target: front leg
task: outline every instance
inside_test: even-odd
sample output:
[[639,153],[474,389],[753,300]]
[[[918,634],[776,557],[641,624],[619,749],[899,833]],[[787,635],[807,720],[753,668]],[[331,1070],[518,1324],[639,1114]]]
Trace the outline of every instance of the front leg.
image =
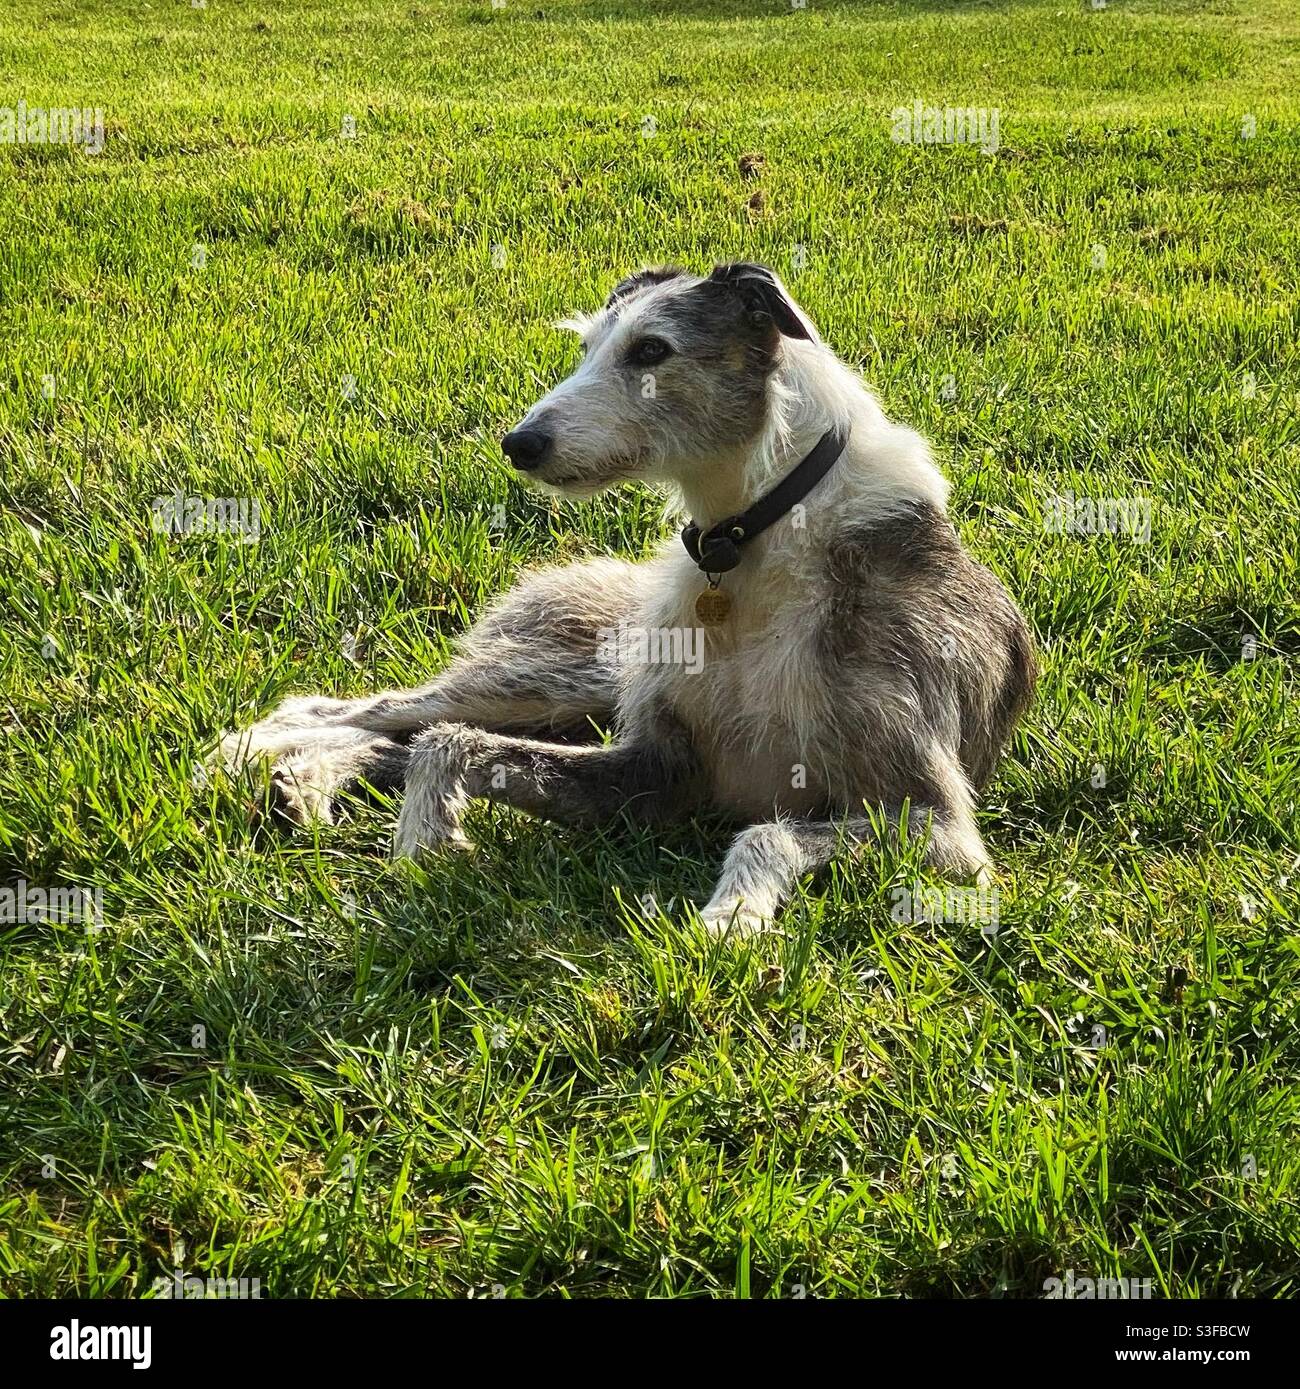
[[[768,927],[802,875],[824,868],[841,849],[856,851],[866,844],[879,842],[878,822],[864,816],[850,816],[838,821],[783,820],[755,825],[741,832],[731,845],[712,898],[700,914],[710,934],[743,936]],[[933,868],[952,875],[972,877],[978,882],[987,882],[992,868],[968,805],[958,802],[940,808],[912,806],[908,831],[926,839],[926,862]],[[886,835],[897,835],[899,814],[885,814]]]
[[394,837],[394,855],[410,858],[440,846],[461,847],[467,844],[459,824],[469,799],[484,798],[540,816],[576,824],[601,824],[624,812],[645,823],[680,817],[690,806],[698,775],[695,759],[684,731],[665,727],[653,740],[633,739],[608,745],[565,745],[498,734],[460,724],[442,723],[429,728],[411,743],[404,802]]
[[713,897],[699,914],[709,934],[741,937],[769,927],[800,877],[827,864],[842,842],[858,843],[870,830],[869,822],[860,818],[840,824],[789,819],[753,825],[738,834],[729,849]]

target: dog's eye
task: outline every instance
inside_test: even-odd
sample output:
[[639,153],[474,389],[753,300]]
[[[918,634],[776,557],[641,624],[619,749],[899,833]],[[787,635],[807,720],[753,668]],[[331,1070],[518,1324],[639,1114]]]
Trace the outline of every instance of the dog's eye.
[[670,344],[660,338],[648,337],[640,340],[633,345],[629,353],[629,360],[632,364],[640,366],[652,366],[663,361],[672,351]]

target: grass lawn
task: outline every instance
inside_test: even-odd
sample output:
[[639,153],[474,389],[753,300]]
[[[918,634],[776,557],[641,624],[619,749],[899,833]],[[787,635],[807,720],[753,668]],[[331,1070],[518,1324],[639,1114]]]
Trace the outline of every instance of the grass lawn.
[[[100,888],[101,924],[26,918],[0,927],[0,1291],[139,1297],[171,1270],[260,1278],[264,1295],[1040,1296],[1049,1276],[1149,1276],[1157,1296],[1283,1296],[1300,1291],[1300,950],[1297,943],[1300,593],[1300,14],[1285,0],[985,0],[807,0],[506,0],[278,0],[8,0],[0,16],[0,107],[102,107],[105,150],[0,144],[0,884]],[[547,501],[517,484],[494,441],[575,358],[575,342],[548,326],[643,263],[770,262],[887,407],[935,441],[963,538],[1020,598],[1042,645],[1040,693],[986,800],[981,827],[1001,870],[999,929],[895,921],[893,890],[918,878],[914,854],[873,855],[804,887],[777,934],[740,949],[707,944],[691,926],[726,842],[716,825],[584,834],[479,806],[469,821],[479,852],[421,873],[387,863],[394,804],[360,804],[342,825],[287,838],[258,811],[253,788],[200,786],[193,775],[212,739],[296,690],[348,694],[419,682],[446,661],[450,642],[522,567],[608,551],[644,555],[668,529],[658,497],[625,491],[583,505]],[[998,148],[892,141],[891,110],[916,102],[998,110]],[[256,501],[261,537],[157,534],[150,502],[174,494]],[[1150,535],[1049,533],[1049,503],[1066,491],[1149,507]]]

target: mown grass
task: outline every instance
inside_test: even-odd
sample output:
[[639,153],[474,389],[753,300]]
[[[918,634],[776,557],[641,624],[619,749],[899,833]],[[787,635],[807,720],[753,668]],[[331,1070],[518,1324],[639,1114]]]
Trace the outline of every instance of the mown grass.
[[[14,0],[0,17],[0,105],[103,106],[106,151],[0,146],[0,881],[102,887],[103,928],[33,921],[0,928],[0,1288],[18,1294],[140,1295],[171,1268],[260,1277],[266,1294],[1038,1295],[1049,1275],[1150,1276],[1165,1295],[1288,1295],[1300,1277],[1296,775],[1300,761],[1297,395],[1300,23],[1285,1],[1053,3],[619,3],[162,5]],[[919,875],[906,855],[866,859],[807,887],[777,936],[740,950],[703,944],[682,904],[706,891],[724,842],[716,826],[589,835],[479,808],[475,857],[413,876],[384,861],[393,806],[358,805],[346,825],[286,840],[239,794],[191,778],[211,738],[295,689],[345,693],[416,682],[521,566],[601,551],[644,554],[666,529],[657,498],[631,492],[572,507],[520,489],[492,441],[572,360],[573,345],[547,325],[643,262],[743,257],[781,268],[825,335],[940,452],[964,538],[1022,600],[1043,645],[1041,693],[987,801],[983,828],[1002,869],[1001,930],[895,922],[891,891]],[[889,109],[914,100],[1000,109],[999,151],[891,143]],[[149,502],[170,492],[258,501],[260,541],[154,534]],[[1044,534],[1050,495],[1149,499],[1151,542]]]

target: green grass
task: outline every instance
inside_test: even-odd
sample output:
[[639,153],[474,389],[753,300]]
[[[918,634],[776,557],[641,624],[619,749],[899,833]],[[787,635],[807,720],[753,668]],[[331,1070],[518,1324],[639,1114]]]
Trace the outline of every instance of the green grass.
[[[984,1295],[1036,1296],[1049,1275],[1154,1277],[1158,1294],[1284,1296],[1300,1289],[1300,955],[1295,937],[1300,627],[1297,222],[1300,217],[1300,20],[1289,0],[1115,0],[1100,13],[1066,0],[750,2],[269,3],[10,0],[0,18],[0,105],[104,107],[107,150],[0,146],[0,878],[103,888],[104,927],[32,922],[0,927],[0,1289],[13,1294],[139,1295],[171,1267],[261,1278],[265,1294]],[[1002,873],[1001,933],[893,921],[890,891],[918,874],[906,856],[871,857],[806,887],[776,936],[739,951],[704,945],[681,904],[707,891],[725,841],[715,826],[584,834],[478,807],[476,856],[412,876],[384,860],[393,806],[360,806],[343,826],[285,839],[235,790],[197,787],[191,775],[213,737],[295,690],[355,693],[424,679],[485,601],[526,565],[601,552],[646,553],[665,529],[657,498],[628,492],[577,507],[544,501],[513,481],[493,441],[572,360],[573,345],[547,325],[644,262],[761,258],[783,271],[829,341],[874,383],[888,409],[935,440],[964,539],[1022,601],[1043,646],[1041,692],[986,801],[982,827]],[[1000,109],[1000,150],[892,144],[889,110],[912,100]],[[258,543],[153,534],[149,500],[175,491],[259,501]],[[1044,535],[1047,497],[1059,490],[1151,500],[1152,541]]]

